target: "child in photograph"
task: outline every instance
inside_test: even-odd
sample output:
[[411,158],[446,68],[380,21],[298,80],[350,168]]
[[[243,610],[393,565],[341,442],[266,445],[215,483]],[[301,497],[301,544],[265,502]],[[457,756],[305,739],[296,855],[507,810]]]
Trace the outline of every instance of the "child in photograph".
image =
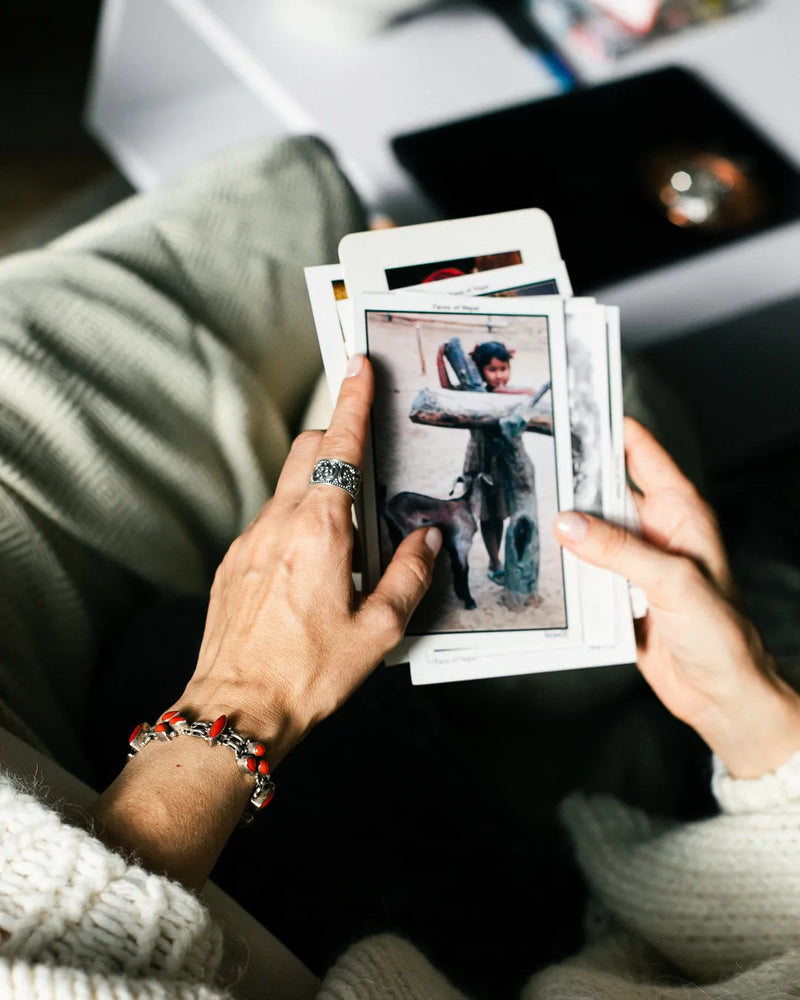
[[[524,429],[501,420],[498,427],[471,430],[464,465],[464,475],[473,477],[482,472],[487,477],[477,484],[482,491],[480,530],[489,558],[489,577],[495,584],[504,585],[505,575],[500,555],[504,524],[507,519],[520,512],[528,512],[534,525],[538,524],[535,487],[535,474],[533,464],[522,443],[521,433]],[[477,345],[470,355],[489,392],[529,395],[535,395],[534,389],[510,386],[512,351],[499,341],[488,341]]]

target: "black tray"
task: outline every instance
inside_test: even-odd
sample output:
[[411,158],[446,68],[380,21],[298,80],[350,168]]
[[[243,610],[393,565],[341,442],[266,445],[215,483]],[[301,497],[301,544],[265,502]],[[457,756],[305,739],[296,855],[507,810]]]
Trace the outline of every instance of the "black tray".
[[[697,254],[800,216],[800,177],[791,163],[757,131],[695,75],[677,67],[657,71],[393,138],[392,144],[398,158],[445,217],[453,218],[535,206],[545,209],[553,219],[562,252],[577,293]],[[662,153],[682,149],[712,152],[729,158],[748,174],[766,196],[758,219],[724,230],[679,227],[669,222],[652,181],[652,161]]]

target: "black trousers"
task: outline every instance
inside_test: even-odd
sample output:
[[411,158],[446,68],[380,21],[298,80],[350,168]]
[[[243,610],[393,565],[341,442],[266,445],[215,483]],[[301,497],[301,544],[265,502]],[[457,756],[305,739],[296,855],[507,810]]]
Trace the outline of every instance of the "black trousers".
[[[427,688],[411,687],[406,669],[380,667],[338,713],[318,726],[277,769],[275,799],[251,827],[234,833],[212,877],[319,975],[352,943],[369,934],[390,931],[410,939],[444,974],[474,998],[514,997],[531,973],[576,951],[580,944],[585,887],[556,814],[558,800],[584,778],[599,790],[623,793],[630,776],[597,769],[598,757],[619,725],[619,713],[606,710],[556,716],[549,708],[537,713],[535,679],[518,681],[509,691],[500,680]],[[206,610],[203,599],[181,598],[154,605],[109,652],[95,688],[99,704],[107,704],[125,677],[131,728],[142,719],[152,720],[179,695],[196,659]],[[655,722],[643,722],[674,774],[686,760],[685,727],[674,728],[647,691],[635,690],[636,697],[656,711]],[[689,762],[682,772],[698,774],[698,782],[683,782],[683,800],[673,812],[705,810],[703,765]],[[117,741],[113,747],[94,744],[98,764],[107,767],[102,780],[111,781],[124,760],[125,748]],[[648,776],[644,796],[662,804],[662,790]],[[689,737],[689,758],[699,749]]]

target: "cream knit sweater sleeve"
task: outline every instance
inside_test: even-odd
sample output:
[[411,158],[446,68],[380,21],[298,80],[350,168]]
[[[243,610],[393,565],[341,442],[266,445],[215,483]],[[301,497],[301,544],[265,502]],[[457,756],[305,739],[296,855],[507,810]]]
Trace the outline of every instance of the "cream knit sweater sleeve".
[[712,819],[681,825],[655,820],[610,798],[571,797],[564,805],[564,816],[576,847],[578,858],[595,895],[616,924],[632,933],[670,965],[676,974],[696,983],[724,982],[778,959],[789,964],[798,983],[800,978],[800,868],[800,752],[775,772],[752,782],[730,779],[719,761],[715,762],[714,788],[723,811]]
[[[749,809],[683,827],[657,823],[608,799],[573,799],[565,809],[587,877],[616,922],[617,929],[570,961],[534,977],[523,992],[526,1000],[790,1000],[800,980],[800,906],[796,887],[800,840],[796,800],[771,798],[768,809],[755,812],[756,785],[748,783]],[[0,996],[13,1000],[221,1000],[230,995],[214,987],[221,940],[202,905],[181,887],[131,864],[0,776]],[[318,1000],[465,1000],[409,943],[385,934],[359,943],[340,958],[325,978]],[[794,787],[800,755],[778,777],[783,787]]]
[[[605,931],[574,959],[534,976],[524,991],[523,1000],[783,1000],[796,997],[800,974],[800,753],[772,775],[753,781],[734,781],[716,761],[714,788],[724,812],[710,820],[682,825],[653,819],[610,798],[572,796],[562,810],[588,881],[603,909]],[[434,997],[453,1000],[459,996],[408,945],[393,938],[376,938],[358,944],[331,970],[323,991],[324,1000],[370,1000],[378,996],[399,1000]],[[392,978],[387,970],[400,969]]]
[[112,852],[82,828],[66,823],[58,813],[18,788],[7,775],[0,776],[0,995],[6,1000],[30,1000],[119,997],[215,997],[210,987],[221,956],[221,934],[198,899],[170,880],[152,874]]
[[[213,982],[221,959],[222,937],[199,900],[176,883],[151,873],[108,849],[83,828],[69,823],[59,813],[19,787],[15,780],[0,771],[0,996],[5,1000],[225,1000],[237,994],[233,983],[230,994]],[[406,1000],[465,1000],[410,944],[388,935],[367,940],[346,954],[330,973],[318,1000]],[[264,992],[263,1000],[281,1000]]]

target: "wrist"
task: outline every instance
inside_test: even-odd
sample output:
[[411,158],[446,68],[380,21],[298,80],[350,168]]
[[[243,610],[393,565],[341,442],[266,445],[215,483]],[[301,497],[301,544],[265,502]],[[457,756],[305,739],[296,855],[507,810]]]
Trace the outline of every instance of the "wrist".
[[96,802],[91,811],[100,838],[110,845],[134,853],[145,867],[152,871],[165,874],[191,888],[199,888],[207,878],[222,848],[242,816],[252,789],[252,781],[240,771],[233,755],[225,747],[213,747],[199,739],[181,737],[167,742],[155,741],[130,760],[117,779]]
[[245,739],[257,740],[264,744],[271,767],[275,768],[301,739],[310,726],[304,728],[292,713],[279,707],[275,698],[268,707],[264,707],[261,699],[253,697],[252,689],[245,691],[215,689],[213,693],[206,691],[204,685],[190,682],[180,699],[170,708],[194,720],[214,720],[225,714],[230,726]]
[[714,705],[694,727],[710,748],[722,761],[731,777],[739,779],[753,779],[774,771],[800,749],[800,696],[770,668],[770,672],[757,675],[741,685],[736,697],[723,705]]
[[157,722],[152,726],[145,722],[137,726],[129,740],[131,751],[129,759],[154,742],[166,742],[181,738],[203,739],[209,746],[225,746],[232,754],[241,773],[255,782],[250,799],[250,808],[242,816],[243,823],[251,822],[254,815],[268,804],[274,793],[274,785],[271,779],[271,766],[267,757],[267,746],[260,740],[248,739],[231,727],[227,716],[223,715],[214,720],[192,720],[177,711],[171,710],[162,714]]

